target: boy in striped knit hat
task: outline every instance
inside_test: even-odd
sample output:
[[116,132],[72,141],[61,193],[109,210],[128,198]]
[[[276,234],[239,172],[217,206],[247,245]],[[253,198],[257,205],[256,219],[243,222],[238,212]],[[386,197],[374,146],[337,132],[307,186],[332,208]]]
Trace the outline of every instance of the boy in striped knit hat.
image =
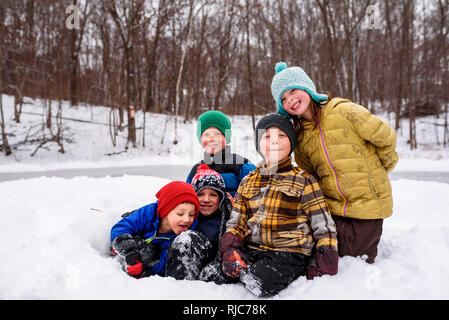
[[[235,281],[226,277],[221,270],[221,262],[219,252],[219,247],[220,239],[226,229],[226,222],[228,221],[232,207],[232,198],[229,194],[226,189],[224,180],[219,173],[211,169],[205,164],[201,164],[197,169],[196,173],[193,177],[191,183],[199,199],[199,213],[195,231],[189,230],[184,232],[180,238],[175,240],[168,255],[169,269],[171,276],[177,279],[185,279],[194,280],[213,281],[219,284]],[[185,258],[187,251],[188,259]],[[186,250],[186,245],[190,250]]]
[[[292,165],[291,153],[296,147],[296,137],[292,123],[284,116],[272,113],[266,116],[259,121],[256,127],[255,137],[256,149],[264,158],[257,168],[242,180],[234,198],[234,204],[226,232],[221,238],[220,249],[222,260],[222,268],[225,275],[241,281],[249,291],[259,297],[276,295],[301,275],[307,275],[308,279],[326,274],[335,275],[338,269],[338,260],[336,230],[335,225],[328,211],[328,207],[318,184],[314,177]],[[314,250],[316,253],[312,261]]]

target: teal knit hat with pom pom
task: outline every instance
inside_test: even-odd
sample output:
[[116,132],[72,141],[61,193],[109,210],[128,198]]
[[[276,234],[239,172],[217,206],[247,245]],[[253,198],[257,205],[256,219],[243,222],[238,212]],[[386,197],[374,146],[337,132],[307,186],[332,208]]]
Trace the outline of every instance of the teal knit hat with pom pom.
[[306,91],[314,101],[319,103],[328,100],[328,95],[317,93],[314,83],[302,68],[296,66],[288,68],[286,62],[278,62],[275,66],[275,75],[273,78],[271,86],[271,91],[276,104],[278,113],[279,113],[289,118],[292,118],[284,109],[281,102],[281,97],[284,91],[291,89],[300,89]]

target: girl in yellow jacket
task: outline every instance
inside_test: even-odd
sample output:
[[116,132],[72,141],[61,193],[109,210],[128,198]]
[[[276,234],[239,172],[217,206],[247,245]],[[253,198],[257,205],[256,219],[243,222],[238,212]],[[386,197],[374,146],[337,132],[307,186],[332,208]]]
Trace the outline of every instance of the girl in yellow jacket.
[[391,185],[387,173],[393,170],[398,160],[398,155],[396,151],[396,133],[386,122],[373,115],[365,108],[346,99],[338,98],[329,99],[327,95],[318,93],[313,82],[301,67],[289,67],[283,62],[278,62],[275,68],[276,73],[272,81],[271,90],[279,113],[293,119],[296,126],[298,137],[298,144],[294,152],[297,165],[317,178],[337,227],[339,255],[361,256],[369,263],[373,263],[377,254],[377,248],[382,232],[383,219],[392,215],[393,202]]

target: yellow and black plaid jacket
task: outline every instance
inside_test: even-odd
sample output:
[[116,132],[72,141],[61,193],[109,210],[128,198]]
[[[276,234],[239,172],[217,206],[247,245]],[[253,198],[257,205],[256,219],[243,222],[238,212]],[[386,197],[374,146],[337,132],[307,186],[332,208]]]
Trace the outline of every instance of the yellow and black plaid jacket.
[[316,179],[291,163],[291,156],[276,166],[268,169],[261,164],[241,181],[240,185],[235,195],[231,217],[227,224],[227,230],[241,237],[249,247],[254,249],[267,250],[297,252],[307,255],[311,255],[314,244],[337,250],[336,227],[329,213],[327,204]]

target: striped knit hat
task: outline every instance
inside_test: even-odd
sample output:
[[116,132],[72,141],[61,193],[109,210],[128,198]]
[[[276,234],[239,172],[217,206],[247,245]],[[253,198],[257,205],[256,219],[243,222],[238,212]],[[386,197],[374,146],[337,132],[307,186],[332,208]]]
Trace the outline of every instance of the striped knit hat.
[[203,189],[208,188],[215,190],[220,196],[221,202],[225,196],[226,192],[225,182],[219,173],[211,169],[205,164],[201,164],[197,169],[197,172],[192,179],[191,183],[194,189],[197,194]]

